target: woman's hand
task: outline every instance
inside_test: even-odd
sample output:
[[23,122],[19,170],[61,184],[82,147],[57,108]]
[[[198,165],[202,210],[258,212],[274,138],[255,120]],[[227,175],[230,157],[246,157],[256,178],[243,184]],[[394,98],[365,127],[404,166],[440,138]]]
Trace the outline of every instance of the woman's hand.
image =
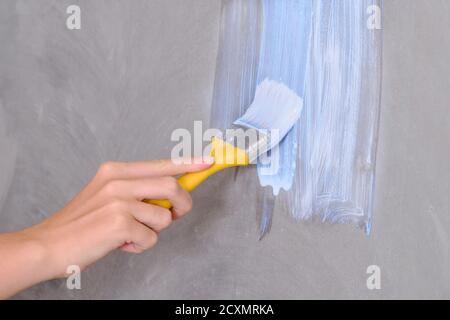
[[[77,265],[82,269],[103,257],[116,248],[133,253],[139,253],[156,245],[159,233],[170,225],[173,220],[183,216],[192,209],[192,200],[189,194],[179,186],[174,176],[185,173],[205,170],[213,163],[212,157],[204,159],[194,159],[191,164],[175,164],[170,160],[129,163],[121,163],[109,162],[102,165],[95,176],[83,190],[62,209],[39,224],[18,232],[0,235],[0,296],[5,297],[41,281],[65,276],[68,265]],[[169,199],[173,206],[171,210],[142,202],[143,199]]]

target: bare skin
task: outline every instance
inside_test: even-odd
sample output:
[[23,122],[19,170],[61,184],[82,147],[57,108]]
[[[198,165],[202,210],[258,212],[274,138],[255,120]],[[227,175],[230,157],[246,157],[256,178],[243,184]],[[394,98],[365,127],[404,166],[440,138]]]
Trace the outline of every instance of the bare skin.
[[[67,266],[78,265],[82,270],[117,248],[132,253],[140,253],[151,248],[156,244],[159,233],[170,225],[172,221],[183,216],[192,209],[192,197],[179,186],[174,176],[189,172],[202,171],[209,167],[214,160],[210,158],[192,160],[190,164],[176,164],[170,160],[125,163],[109,162],[102,165],[94,177],[81,192],[77,195],[63,208],[40,223],[24,230],[0,235],[0,298],[7,298],[26,288],[43,281],[66,276]],[[142,199],[169,199],[174,206],[171,210],[144,203]]]

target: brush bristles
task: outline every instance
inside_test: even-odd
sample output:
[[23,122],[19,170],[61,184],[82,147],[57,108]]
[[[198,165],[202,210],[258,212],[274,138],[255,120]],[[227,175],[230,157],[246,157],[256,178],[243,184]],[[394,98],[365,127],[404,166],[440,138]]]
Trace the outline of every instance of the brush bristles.
[[253,102],[242,117],[236,120],[234,124],[247,128],[251,128],[263,131],[277,130],[278,134],[272,135],[271,148],[281,141],[298,120],[300,116],[303,104],[303,100],[294,92],[285,85],[276,81],[265,79],[256,89],[255,97]]

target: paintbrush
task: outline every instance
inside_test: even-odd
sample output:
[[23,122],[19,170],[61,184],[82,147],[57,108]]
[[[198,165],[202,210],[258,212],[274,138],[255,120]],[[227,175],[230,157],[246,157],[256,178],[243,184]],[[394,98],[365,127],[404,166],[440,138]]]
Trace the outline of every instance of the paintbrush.
[[[189,192],[193,190],[214,173],[230,167],[245,166],[256,163],[258,157],[266,153],[277,145],[293,127],[300,117],[303,101],[298,95],[282,83],[266,79],[256,88],[255,97],[245,114],[234,122],[234,127],[226,130],[225,137],[213,137],[210,154],[215,160],[214,164],[206,170],[200,172],[188,173],[178,178],[178,183]],[[147,203],[158,205],[165,208],[172,208],[171,203],[167,200],[143,200]]]

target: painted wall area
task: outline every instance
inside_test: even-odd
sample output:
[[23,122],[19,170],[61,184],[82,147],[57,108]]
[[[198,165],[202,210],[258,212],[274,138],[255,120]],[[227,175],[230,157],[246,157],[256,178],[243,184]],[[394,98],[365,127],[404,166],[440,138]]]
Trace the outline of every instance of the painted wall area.
[[[450,21],[450,7],[447,0],[385,0],[384,5],[383,83],[372,233],[369,237],[353,226],[294,221],[284,206],[277,204],[271,231],[262,241],[258,241],[257,209],[259,184],[255,168],[241,170],[234,181],[233,171],[219,173],[194,192],[194,211],[162,234],[156,248],[140,255],[115,252],[82,273],[82,290],[67,290],[64,280],[54,280],[31,288],[17,295],[16,299],[117,298],[163,299],[256,298],[450,298],[450,166],[449,65],[450,37],[447,32]],[[109,160],[137,160],[169,157],[171,150],[170,135],[175,128],[192,128],[194,120],[209,121],[212,104],[220,30],[221,0],[75,1],[82,8],[82,30],[68,30],[65,24],[67,6],[75,2],[53,0],[25,1],[2,0],[0,6],[0,232],[16,230],[38,222],[64,205],[95,173],[100,163]],[[366,285],[367,267],[378,265],[381,271],[381,290],[369,290]]]

